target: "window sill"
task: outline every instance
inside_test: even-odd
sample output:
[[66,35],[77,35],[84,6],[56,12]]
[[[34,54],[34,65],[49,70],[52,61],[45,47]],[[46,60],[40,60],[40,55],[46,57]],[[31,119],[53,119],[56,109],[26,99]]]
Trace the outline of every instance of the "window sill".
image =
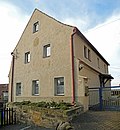
[[39,94],[34,94],[31,96],[39,96]]
[[66,96],[63,94],[55,94],[55,96]]
[[37,30],[38,31],[33,31],[33,34],[39,31]]
[[42,58],[49,58],[51,56],[45,56]]

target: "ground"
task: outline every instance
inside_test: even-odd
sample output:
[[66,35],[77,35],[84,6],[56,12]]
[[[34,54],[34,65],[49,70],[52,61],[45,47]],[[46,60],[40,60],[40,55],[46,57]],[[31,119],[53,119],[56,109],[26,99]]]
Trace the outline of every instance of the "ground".
[[77,118],[73,120],[73,125],[75,128],[75,130],[120,130],[120,110],[119,112],[115,111],[89,111],[85,113],[84,113]]
[[[73,127],[74,125],[75,130],[120,130],[120,111],[116,112],[118,111],[89,111],[87,112],[82,114],[77,118],[75,118],[72,122]],[[40,127],[27,126],[18,124],[16,125],[7,126],[3,128],[0,129],[3,130],[56,130],[54,129],[48,129]]]

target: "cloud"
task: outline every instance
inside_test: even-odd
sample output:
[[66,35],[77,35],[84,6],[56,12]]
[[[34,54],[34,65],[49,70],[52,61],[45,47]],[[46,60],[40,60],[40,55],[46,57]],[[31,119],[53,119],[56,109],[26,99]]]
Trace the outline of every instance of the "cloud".
[[4,83],[8,82],[8,78],[9,68],[11,61],[11,53],[16,45],[24,28],[25,28],[26,22],[27,24],[28,18],[29,16],[26,15],[21,13],[20,9],[15,6],[14,6],[11,4],[10,4],[3,2],[0,1],[0,16],[2,16],[1,20],[0,21],[0,52],[0,74],[0,83]]
[[[105,58],[111,65],[110,69],[110,73],[112,74],[115,79],[113,80],[112,85],[119,85],[120,83],[120,74],[119,76],[120,70],[120,60],[118,60],[120,55],[120,15],[115,15],[113,16],[108,19],[104,23],[97,26],[92,29],[91,29],[84,33],[84,34],[87,38]],[[117,68],[119,69],[113,69],[112,66]]]

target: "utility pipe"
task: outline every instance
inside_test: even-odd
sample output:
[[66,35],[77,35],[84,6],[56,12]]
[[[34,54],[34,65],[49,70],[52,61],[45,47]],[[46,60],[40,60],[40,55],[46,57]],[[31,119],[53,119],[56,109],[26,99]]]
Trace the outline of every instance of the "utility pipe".
[[73,32],[71,35],[71,54],[72,68],[72,104],[76,103],[75,102],[75,84],[74,71],[74,48],[73,41],[73,37],[76,33],[76,27],[75,29],[74,27]]

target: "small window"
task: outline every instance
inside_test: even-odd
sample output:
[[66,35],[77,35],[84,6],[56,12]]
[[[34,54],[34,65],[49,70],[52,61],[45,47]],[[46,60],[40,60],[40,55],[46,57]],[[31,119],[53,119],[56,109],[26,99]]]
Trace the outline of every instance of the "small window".
[[46,57],[50,57],[51,53],[51,51],[50,44],[46,45],[43,47],[43,57],[45,58]]
[[58,77],[60,78],[55,78],[54,81],[55,91],[55,95],[64,95],[64,77]]
[[105,63],[104,66],[104,72],[107,73],[107,69]]
[[3,91],[3,98],[4,101],[8,101],[8,91],[4,91],[6,92]]
[[87,48],[88,47],[84,46],[84,57],[87,58]]
[[88,48],[88,60],[91,61],[91,52]]
[[25,53],[25,64],[30,62],[30,52],[26,52],[28,53]]
[[37,22],[33,24],[33,33],[37,32],[39,29],[39,22]]
[[100,62],[98,57],[97,60],[98,68],[100,68]]
[[16,83],[16,96],[20,96],[21,94],[21,83]]
[[39,95],[39,80],[33,80],[32,83],[32,95]]

